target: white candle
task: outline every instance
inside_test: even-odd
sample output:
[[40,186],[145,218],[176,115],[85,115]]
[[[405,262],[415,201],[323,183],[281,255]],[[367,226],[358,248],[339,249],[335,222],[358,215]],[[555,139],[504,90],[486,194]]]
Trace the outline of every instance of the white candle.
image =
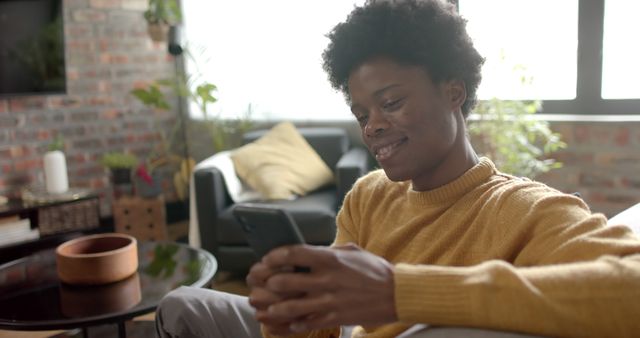
[[64,153],[58,150],[47,152],[44,156],[44,165],[46,189],[48,193],[62,193],[68,191],[68,181],[66,161]]

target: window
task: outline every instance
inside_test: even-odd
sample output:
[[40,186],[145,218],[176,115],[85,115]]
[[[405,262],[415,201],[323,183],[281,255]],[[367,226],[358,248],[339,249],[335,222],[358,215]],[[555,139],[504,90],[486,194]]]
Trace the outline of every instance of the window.
[[[327,120],[344,120],[353,118],[342,94],[333,90],[322,67],[321,56],[329,41],[325,36],[338,22],[344,21],[355,4],[362,4],[365,0],[334,0],[312,1],[287,0],[275,1],[252,0],[223,1],[183,1],[186,34],[190,49],[198,61],[199,71],[204,79],[218,86],[216,96],[218,100],[211,108],[213,113],[223,117],[243,116],[251,105],[252,119]],[[187,63],[189,73],[197,73],[193,63]],[[195,106],[190,108],[194,117],[202,116]]]
[[[556,100],[560,99],[567,100],[574,99],[576,95],[577,50],[578,38],[578,0],[540,0],[524,1],[502,0],[459,0],[459,12],[468,20],[467,29],[474,42],[475,47],[486,59],[483,69],[483,79],[478,91],[479,99],[489,99],[496,97],[503,99],[518,99],[535,98]],[[544,16],[544,25],[538,24]]]
[[606,99],[627,99],[640,98],[640,86],[637,85],[637,81],[640,77],[640,47],[636,41],[640,32],[640,22],[636,19],[640,9],[640,2],[624,0],[606,0],[605,5],[604,20],[602,97]]
[[[478,95],[482,98],[498,97],[504,99],[543,99],[544,113],[572,114],[640,114],[640,87],[634,83],[640,76],[640,50],[634,40],[640,31],[640,24],[634,17],[640,10],[640,1],[613,0],[450,0],[456,2],[462,15],[468,19],[469,32],[481,54],[487,58]],[[242,116],[251,107],[253,119],[326,120],[351,120],[350,111],[341,94],[332,89],[321,66],[321,54],[329,41],[325,36],[336,23],[343,21],[354,6],[363,4],[366,0],[348,0],[300,1],[228,0],[224,1],[183,1],[187,39],[201,69],[197,72],[192,62],[187,64],[188,72],[202,74],[202,78],[217,85],[219,101],[211,107],[213,113],[225,117]],[[195,106],[191,108],[194,117],[202,116]]]
[[[518,0],[457,0],[459,11],[468,21],[468,30],[481,54],[487,58],[483,72],[483,80],[478,93],[481,99],[496,97],[503,99],[542,99],[544,113],[578,114],[640,114],[640,88],[635,83],[640,74],[640,48],[632,41],[640,32],[640,23],[635,19],[640,7],[640,2],[624,0]],[[520,80],[523,76],[527,81],[523,84]]]

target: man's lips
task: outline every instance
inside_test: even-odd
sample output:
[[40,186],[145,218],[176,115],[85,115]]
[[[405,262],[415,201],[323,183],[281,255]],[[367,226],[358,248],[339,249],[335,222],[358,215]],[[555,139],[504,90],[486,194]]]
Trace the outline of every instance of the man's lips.
[[393,156],[398,148],[406,142],[407,138],[406,137],[401,139],[388,142],[380,143],[373,146],[372,148],[375,158],[379,161],[383,161]]

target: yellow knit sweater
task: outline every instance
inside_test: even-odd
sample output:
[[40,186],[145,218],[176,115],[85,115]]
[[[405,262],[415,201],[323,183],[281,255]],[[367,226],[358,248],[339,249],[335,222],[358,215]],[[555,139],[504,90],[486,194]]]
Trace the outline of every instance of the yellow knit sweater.
[[[353,242],[395,264],[395,304],[399,322],[374,328],[356,328],[353,337],[394,337],[417,322],[440,326],[463,326],[522,332],[560,337],[628,337],[640,335],[640,240],[625,226],[606,227],[606,218],[599,214],[592,214],[580,198],[558,192],[540,183],[497,172],[490,160],[483,158],[479,163],[453,182],[431,191],[413,192],[410,182],[392,183],[382,171],[375,171],[360,179],[346,198],[338,219],[337,244]],[[339,329],[317,331],[302,336],[310,337],[338,337]]]

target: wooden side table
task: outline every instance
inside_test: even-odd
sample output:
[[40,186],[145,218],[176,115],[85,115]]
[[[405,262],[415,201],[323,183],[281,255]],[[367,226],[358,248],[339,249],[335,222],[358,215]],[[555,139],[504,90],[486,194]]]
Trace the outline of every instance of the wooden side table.
[[0,264],[15,259],[25,256],[33,252],[55,246],[65,241],[83,234],[100,232],[107,230],[100,224],[99,207],[99,196],[88,192],[82,195],[73,195],[68,198],[48,199],[41,198],[35,199],[13,199],[4,205],[0,205],[0,217],[17,216],[24,219],[29,219],[32,229],[38,229],[40,233],[40,238],[17,242],[0,247]]
[[29,218],[32,228],[38,228],[41,235],[49,235],[77,230],[82,230],[96,228],[99,226],[99,197],[88,190],[74,189],[70,189],[69,191],[61,194],[48,194],[38,191],[34,191],[24,190],[22,199],[11,200],[6,204],[0,206],[0,217],[17,215],[21,218]]
[[163,196],[159,195],[158,197],[151,198],[147,198],[127,196],[116,199],[113,203],[113,207],[114,227],[116,232],[125,233],[133,236],[139,240],[150,240],[155,241],[168,239],[168,235],[166,221],[165,202]]

